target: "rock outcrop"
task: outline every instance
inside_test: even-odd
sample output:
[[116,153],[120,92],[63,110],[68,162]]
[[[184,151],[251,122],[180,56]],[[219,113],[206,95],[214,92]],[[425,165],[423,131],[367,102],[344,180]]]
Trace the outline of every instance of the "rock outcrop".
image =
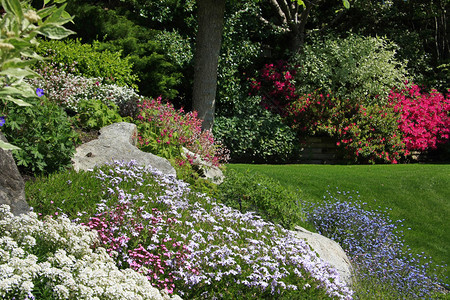
[[176,171],[167,159],[159,157],[153,154],[144,152],[140,150],[136,147],[137,135],[137,128],[135,124],[124,122],[120,122],[101,128],[98,139],[93,140],[78,147],[72,161],[75,171],[91,169],[96,166],[115,161],[126,161],[135,160],[138,165],[147,166],[151,165],[153,167],[168,175],[176,175]]
[[[29,212],[30,208],[25,199],[25,186],[24,181],[22,177],[19,172],[11,152],[12,151],[0,149],[0,204],[6,204],[11,207],[11,211],[14,215],[18,215]],[[7,141],[3,134],[0,131],[0,139],[5,142]]]
[[305,240],[310,246],[319,256],[323,260],[329,264],[337,270],[340,276],[341,280],[350,285],[352,281],[352,267],[349,259],[345,252],[340,245],[336,242],[326,237],[316,233],[313,233],[297,225],[292,233],[298,238]]
[[212,165],[212,164],[203,160],[197,155],[189,150],[183,147],[182,150],[182,155],[184,158],[191,159],[192,164],[198,173],[201,178],[207,179],[216,184],[220,184],[223,182],[224,178],[223,172],[217,167]]

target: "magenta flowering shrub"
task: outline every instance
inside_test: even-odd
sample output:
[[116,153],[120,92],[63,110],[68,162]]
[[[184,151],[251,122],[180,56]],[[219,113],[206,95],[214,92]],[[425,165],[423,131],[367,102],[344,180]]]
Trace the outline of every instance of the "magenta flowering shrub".
[[433,89],[430,93],[422,93],[419,87],[415,84],[407,85],[401,90],[392,90],[389,96],[389,100],[394,107],[395,111],[400,113],[401,117],[398,121],[398,125],[403,135],[403,140],[408,150],[420,150],[435,149],[439,143],[443,143],[448,141],[450,132],[450,93],[445,96]]
[[261,101],[263,107],[273,112],[282,114],[285,107],[291,102],[295,100],[298,96],[296,92],[294,76],[297,72],[295,67],[292,67],[284,61],[281,60],[274,64],[266,64],[260,72],[257,79],[250,79],[251,94],[260,95],[262,100]]
[[[216,141],[210,131],[201,131],[201,125],[202,121],[197,116],[197,111],[185,113],[183,109],[176,110],[171,103],[163,103],[161,97],[154,99],[146,99],[138,105],[140,112],[136,121],[139,133],[138,138],[139,147],[143,150],[168,158],[176,158],[181,156],[181,147],[184,147],[199,156],[204,160],[216,166],[227,161],[229,157],[228,151]],[[188,157],[188,161],[191,162],[197,157]],[[184,163],[180,161],[180,164]]]

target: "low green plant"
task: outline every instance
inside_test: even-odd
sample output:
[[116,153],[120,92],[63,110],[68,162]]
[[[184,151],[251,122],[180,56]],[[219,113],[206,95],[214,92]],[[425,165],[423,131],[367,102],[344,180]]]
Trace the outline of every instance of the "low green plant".
[[[45,175],[41,174],[33,180],[27,181],[25,185],[25,191],[28,203],[40,216],[49,215],[57,215],[62,213],[61,209],[63,208],[65,214],[72,219],[80,218],[83,214],[94,215],[96,210],[96,205],[102,199],[104,192],[101,185],[101,181],[93,176],[91,172],[81,170],[77,172],[71,169]],[[81,197],[84,201],[79,201]],[[82,221],[87,221],[87,219],[82,219]]]
[[125,121],[120,115],[118,106],[112,103],[109,106],[99,100],[82,100],[78,102],[78,112],[74,119],[75,124],[80,127],[88,130],[95,129],[99,129],[105,126],[115,123]]
[[219,187],[220,199],[228,206],[238,209],[243,213],[250,211],[254,211],[265,219],[272,222],[279,224],[289,229],[303,222],[304,217],[301,206],[299,203],[300,196],[291,190],[287,189],[278,182],[265,175],[248,172],[238,172],[231,170],[226,172],[226,177],[223,183]]
[[28,102],[34,105],[26,107],[20,107],[12,103],[4,103],[0,108],[0,113],[6,116],[6,122],[2,127],[2,131],[8,140],[22,149],[12,151],[17,165],[22,172],[30,174],[49,173],[61,170],[70,165],[72,156],[75,151],[75,145],[78,140],[78,136],[72,127],[67,115],[62,108],[56,104],[51,102],[45,97],[42,97],[37,100],[32,100]]
[[83,76],[89,78],[102,78],[102,83],[109,84],[115,83],[120,86],[128,86],[137,89],[138,76],[133,73],[132,69],[133,65],[128,57],[122,58],[121,51],[110,51],[107,49],[100,49],[99,43],[95,41],[91,44],[83,44],[80,39],[73,40],[55,41],[56,40],[41,41],[38,50],[39,54],[47,58],[48,61],[59,66],[65,66],[65,71],[77,75]]

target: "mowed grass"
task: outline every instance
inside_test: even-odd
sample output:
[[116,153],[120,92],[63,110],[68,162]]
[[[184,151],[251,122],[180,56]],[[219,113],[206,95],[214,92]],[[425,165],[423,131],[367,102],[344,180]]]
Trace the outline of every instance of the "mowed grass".
[[[391,219],[396,220],[403,219],[405,243],[416,253],[424,252],[426,256],[431,256],[436,264],[450,264],[450,165],[409,164],[404,165],[265,165],[229,164],[228,168],[238,170],[248,170],[266,174],[279,181],[285,186],[301,190],[304,200],[316,202],[322,201],[326,191],[358,191],[362,201],[367,203],[373,209],[388,208]],[[449,267],[443,279],[448,285],[450,276]]]

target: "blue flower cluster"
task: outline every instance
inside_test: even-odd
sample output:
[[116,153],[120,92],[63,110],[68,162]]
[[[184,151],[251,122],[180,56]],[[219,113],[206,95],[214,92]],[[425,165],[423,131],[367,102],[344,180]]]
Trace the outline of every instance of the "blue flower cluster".
[[[339,196],[347,197],[344,201],[328,192],[329,199],[324,195],[325,201],[321,204],[311,205],[307,213],[307,219],[314,224],[317,232],[339,242],[351,259],[356,272],[356,282],[370,282],[379,287],[385,287],[387,291],[397,293],[399,298],[403,299],[422,298],[429,296],[442,285],[436,275],[430,275],[432,264],[431,259],[421,255],[414,255],[408,246],[404,244],[402,235],[397,226],[403,221],[392,221],[387,215],[386,211],[368,210],[363,208],[366,203],[361,203],[359,199],[354,200],[351,192],[337,192]],[[368,290],[363,292],[372,292]]]

